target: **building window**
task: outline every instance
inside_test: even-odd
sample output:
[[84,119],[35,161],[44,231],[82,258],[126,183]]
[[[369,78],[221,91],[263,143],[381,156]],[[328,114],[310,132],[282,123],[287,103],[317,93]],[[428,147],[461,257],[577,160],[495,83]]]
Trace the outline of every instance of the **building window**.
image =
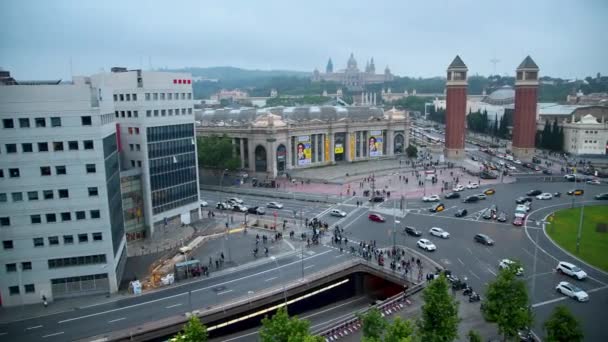
[[13,119],[3,119],[3,127],[6,129],[14,128],[14,123]]
[[45,213],[46,222],[49,223],[55,223],[57,219],[55,213],[47,213],[46,215]]
[[86,150],[90,150],[94,149],[94,145],[93,140],[85,140],[84,142],[83,140],[84,149]]
[[34,224],[41,224],[42,222],[41,215],[37,215],[39,214],[35,215],[30,215],[31,223]]
[[45,118],[35,118],[35,126],[38,128],[46,127],[46,122]]
[[12,195],[12,198],[13,202],[19,202],[23,201],[23,196],[22,192],[14,192],[10,195]]
[[58,236],[50,236],[52,237],[48,237],[48,241],[49,245],[53,246],[54,245],[59,245],[59,240]]
[[13,249],[14,245],[13,247],[13,241],[11,240],[4,240],[3,243],[3,248],[6,249]]
[[7,194],[5,193],[0,193],[0,203],[8,202],[7,201]]
[[160,93],[160,98],[161,100],[165,100],[165,93]]
[[126,101],[131,101],[131,97],[130,94],[126,94]]
[[181,94],[181,99],[184,100],[185,100],[186,96],[186,94],[184,93]]
[[78,239],[79,243],[84,243],[88,242],[88,234],[78,234]]
[[59,117],[51,117],[50,119],[51,123],[51,127],[60,127],[61,125],[61,118]]
[[192,99],[192,93],[188,93],[187,95],[187,99],[190,100]]
[[138,116],[138,111],[133,111],[133,116],[137,118]]
[[168,96],[168,100],[172,100],[172,96],[173,94],[172,93],[168,93],[167,96]]
[[140,134],[140,129],[137,127],[135,127],[135,134],[138,135]]
[[10,286],[9,289],[9,295],[13,296],[14,295],[19,295],[20,293],[20,291],[19,286]]
[[100,232],[96,232],[98,233],[92,233],[93,242],[94,241],[102,241],[102,233]]
[[19,121],[20,128],[29,128],[30,126],[30,122],[29,118],[20,118]]
[[10,168],[9,170],[9,174],[10,178],[16,178],[20,177],[20,170],[17,168]]
[[186,115],[186,110],[187,109],[183,108],[181,110],[182,115]]
[[142,163],[139,159],[137,162],[138,167],[142,168],[140,167],[142,167]]
[[53,142],[53,147],[54,151],[63,151],[64,149],[64,147],[63,142]]
[[47,152],[49,151],[48,144],[49,143],[43,142],[39,142],[38,145],[38,151],[41,152]]
[[137,101],[137,94],[133,93],[135,94],[132,94],[132,99],[133,101]]
[[0,217],[0,226],[10,226],[10,218],[8,217]]
[[135,161],[134,160],[130,160],[131,164],[131,167],[135,167]]
[[115,111],[115,117],[118,118],[119,118],[119,111]]
[[166,110],[162,109],[164,110],[161,110],[161,116],[166,116]]
[[153,100],[156,101],[158,100],[158,93],[153,93]]
[[81,122],[83,126],[91,126],[92,124],[92,117],[90,116],[81,116]]
[[117,94],[113,94],[113,98],[114,102],[117,102],[118,101],[118,97]]
[[132,112],[131,111],[127,111],[127,117],[130,117],[128,118],[132,117]]
[[43,247],[44,245],[44,239],[40,237],[38,238],[33,238],[33,243],[34,247]]
[[65,222],[66,221],[71,221],[71,213],[69,212],[63,212],[59,215],[61,215],[61,220]]
[[17,271],[17,267],[16,263],[10,263],[5,265],[7,274],[8,273],[15,272]]
[[136,151],[140,151],[141,149],[141,148],[140,144],[136,144]]
[[168,115],[171,116],[173,116],[173,109],[169,109],[168,111]]
[[129,144],[130,151],[134,151],[134,144]]
[[26,284],[25,286],[24,284],[25,293],[35,293],[35,285],[33,284]]
[[38,200],[39,198],[38,191],[29,191],[28,193],[27,191],[28,199],[28,200],[32,201],[34,200]]
[[119,97],[121,102],[124,101],[124,94],[119,94]]
[[86,164],[86,172],[89,173],[96,173],[96,165],[94,164]]
[[158,110],[154,110],[154,115],[156,118],[159,114],[159,111]]
[[145,93],[145,100],[148,101],[150,100],[150,93]]
[[91,218],[94,219],[99,219],[100,217],[100,210],[91,210],[90,213]]
[[69,150],[78,150],[78,141],[68,141],[68,146]]
[[64,244],[72,244],[74,243],[74,239],[72,235],[64,235],[63,238]]
[[68,189],[59,189],[58,192],[58,197],[61,198],[67,198],[69,197],[69,193]]
[[9,153],[17,153],[17,145],[15,144],[7,144],[5,145],[6,149],[6,152]]
[[55,197],[54,196],[53,190],[44,190],[43,193],[43,198],[46,200],[51,200]]
[[33,144],[31,143],[22,143],[22,152],[27,153],[33,152]]
[[86,219],[85,212],[86,211],[76,211],[76,219],[78,220],[82,220]]
[[131,135],[133,134],[133,128],[132,127],[128,127],[128,134]]
[[[82,265],[95,264],[106,263],[106,258],[105,254],[100,254],[98,255],[92,255],[73,257],[54,259],[48,259],[48,265],[49,269],[59,268],[63,267],[78,266]],[[97,276],[94,278],[99,279]]]
[[188,110],[187,108],[188,114],[192,114],[192,108],[188,108]]
[[152,111],[151,110],[147,110],[146,112],[146,116],[149,117],[151,117],[152,113]]
[[51,174],[51,167],[47,166],[43,166],[45,167],[40,167],[40,172],[41,176],[50,176]]
[[28,261],[29,262],[23,262],[21,263],[22,267],[22,270],[32,270],[32,263]]
[[56,174],[59,175],[66,175],[67,173],[67,171],[66,166],[60,165],[61,166],[56,166]]
[[89,186],[88,191],[89,196],[98,196],[98,188],[96,187],[90,187]]

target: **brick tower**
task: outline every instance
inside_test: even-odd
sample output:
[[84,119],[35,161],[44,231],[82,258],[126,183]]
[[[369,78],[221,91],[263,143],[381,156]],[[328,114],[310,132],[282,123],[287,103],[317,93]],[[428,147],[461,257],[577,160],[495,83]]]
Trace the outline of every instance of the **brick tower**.
[[465,135],[466,106],[467,104],[467,74],[468,68],[458,55],[447,68],[446,115],[446,134],[444,155],[449,159],[461,159],[465,157],[464,149]]
[[539,68],[529,55],[527,56],[519,66],[516,71],[515,92],[515,107],[513,125],[512,150],[515,157],[522,160],[530,160],[535,153],[535,143],[537,104],[538,76]]

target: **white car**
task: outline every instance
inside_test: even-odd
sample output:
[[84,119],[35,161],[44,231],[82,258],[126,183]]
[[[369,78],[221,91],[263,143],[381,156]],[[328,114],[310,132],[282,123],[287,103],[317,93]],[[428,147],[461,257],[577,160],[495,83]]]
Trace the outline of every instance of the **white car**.
[[267,205],[268,208],[281,209],[283,208],[283,204],[273,201],[274,202],[269,202]]
[[443,228],[436,227],[432,227],[429,231],[430,234],[434,236],[440,237],[445,239],[449,238],[450,234],[442,229]]
[[530,211],[530,206],[526,204],[520,204],[518,205],[517,205],[515,210],[518,211],[523,211],[527,212]]
[[522,219],[526,217],[527,214],[525,210],[516,210],[514,214],[514,217],[518,218],[522,218]]
[[506,167],[510,170],[517,170],[517,168],[511,165],[510,165]]
[[561,281],[556,287],[556,291],[571,298],[573,298],[580,302],[584,302],[589,301],[589,296],[586,292],[574,285],[565,281]]
[[506,155],[506,159],[510,161],[513,161],[514,159],[512,155]]
[[206,207],[208,206],[208,202],[203,200],[200,200],[200,207],[203,208],[201,207]]
[[469,189],[475,189],[479,187],[479,184],[477,183],[471,183],[467,185],[466,188]]
[[552,198],[553,197],[551,193],[543,193],[541,194],[536,196],[536,199],[541,200],[548,200]]
[[600,185],[601,183],[600,181],[596,179],[591,179],[593,180],[589,180],[585,183],[595,185]]
[[417,246],[420,248],[428,251],[432,251],[436,250],[436,247],[430,240],[426,239],[421,239],[417,241]]
[[234,203],[232,204],[243,204],[243,200],[239,199],[241,198],[233,197],[235,198],[231,198],[227,201]]
[[[509,259],[504,259],[500,261],[499,266],[500,269],[504,269],[508,268],[512,265],[516,263],[515,262]],[[524,270],[523,267],[519,267],[516,272],[516,276],[517,274],[518,276],[523,275]]]
[[330,215],[333,216],[340,217],[344,217],[348,214],[346,212],[338,209],[333,209],[330,211]]
[[556,269],[558,273],[564,274],[572,277],[578,280],[581,280],[587,277],[587,276],[586,272],[581,269],[573,264],[566,262],[560,261],[557,266]]
[[488,197],[485,194],[481,193],[474,196],[477,196],[479,200],[484,200]]
[[519,160],[514,160],[513,162],[516,164],[520,165],[523,163]]
[[440,197],[437,195],[433,195],[429,196],[425,196],[422,198],[423,202],[436,202],[440,201]]
[[458,192],[462,191],[466,188],[463,185],[459,184],[457,186],[453,188],[453,191]]

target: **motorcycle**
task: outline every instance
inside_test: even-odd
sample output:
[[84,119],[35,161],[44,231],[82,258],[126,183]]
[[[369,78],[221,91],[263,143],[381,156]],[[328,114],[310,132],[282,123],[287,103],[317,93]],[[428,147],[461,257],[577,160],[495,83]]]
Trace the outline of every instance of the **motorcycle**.
[[561,193],[559,192],[555,192],[553,196],[556,197],[561,197]]
[[471,295],[473,292],[473,291],[472,287],[468,286],[466,286],[463,291],[463,296]]
[[469,302],[471,303],[480,301],[481,297],[480,299],[480,295],[473,291],[472,292],[469,297]]

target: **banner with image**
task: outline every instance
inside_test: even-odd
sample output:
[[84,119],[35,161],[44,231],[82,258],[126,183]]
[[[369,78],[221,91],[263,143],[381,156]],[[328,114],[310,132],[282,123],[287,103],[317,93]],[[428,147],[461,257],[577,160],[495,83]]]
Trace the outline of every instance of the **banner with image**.
[[312,152],[310,136],[299,136],[297,140],[297,158],[299,166],[307,165],[311,164]]
[[382,156],[383,146],[383,138],[382,131],[378,130],[376,131],[370,131],[370,137],[368,140],[369,152],[369,156],[372,157]]
[[356,138],[354,133],[351,133],[350,136],[349,140],[349,144],[350,148],[349,147],[350,160],[353,161],[355,160],[355,146]]

